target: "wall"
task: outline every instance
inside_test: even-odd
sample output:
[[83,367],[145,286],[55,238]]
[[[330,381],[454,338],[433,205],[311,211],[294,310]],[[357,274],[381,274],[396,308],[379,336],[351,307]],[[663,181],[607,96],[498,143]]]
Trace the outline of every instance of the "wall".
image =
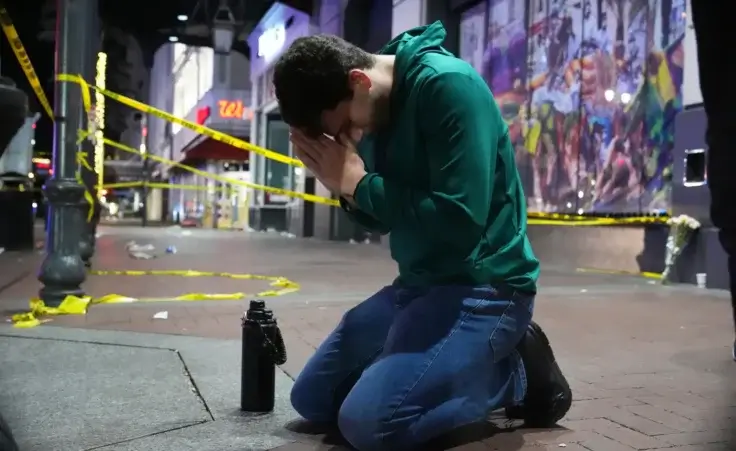
[[[241,136],[247,136],[249,129],[242,121],[229,120],[219,121],[215,113],[216,101],[223,98],[242,100],[246,106],[250,106],[251,99],[250,88],[250,65],[246,56],[235,52],[222,57],[216,55],[206,66],[199,64],[188,65],[184,63],[189,59],[196,58],[196,48],[183,49],[181,45],[165,44],[156,51],[150,79],[150,104],[158,108],[175,113],[190,120],[195,119],[197,109],[204,104],[212,108],[212,120],[207,124],[222,128]],[[150,114],[148,118],[148,151],[153,154],[172,159],[179,159],[181,150],[195,138],[197,134],[187,129],[182,129]],[[185,111],[178,112],[175,103],[175,79],[181,80],[183,75],[188,82],[179,84],[181,91],[194,91],[197,100]],[[209,73],[208,81],[204,85],[199,81]],[[197,73],[181,74],[182,70],[194,71]],[[174,142],[172,147],[167,140],[167,134]]]
[[563,9],[561,0],[531,0],[528,7],[523,0],[490,0],[487,30],[478,41],[483,47],[482,73],[489,84],[508,124],[517,150],[517,160],[525,185],[529,210],[576,213],[597,212],[648,212],[670,209],[669,195],[675,116],[682,106],[684,0],[586,0]]
[[[468,3],[431,0],[394,0],[393,35],[428,21],[442,20],[448,23],[448,48],[459,53],[479,70],[489,84],[508,124],[517,150],[517,161],[524,183],[530,211],[579,213],[594,212],[649,212],[669,209],[674,135],[674,118],[682,108],[685,88],[695,93],[687,99],[698,97],[696,70],[685,43],[687,19],[685,0],[584,0],[570,3],[559,0],[489,0],[464,12],[458,32],[451,29],[456,17],[448,4]],[[460,34],[460,44],[455,46],[451,38]]]
[[427,0],[393,0],[392,29],[392,35],[395,36],[408,29],[420,26],[426,23],[427,17]]
[[[697,48],[694,27],[693,28],[692,14],[688,14],[684,38],[684,52],[686,56],[684,64],[683,86],[682,90],[683,102],[684,107],[688,107],[698,105],[703,103],[702,95],[700,87]],[[691,0],[687,0],[687,10],[690,11],[690,6]]]
[[[150,104],[165,111],[173,111],[173,92],[172,73],[174,57],[173,52],[174,44],[165,44],[156,51],[152,68],[150,74],[149,94]],[[165,151],[167,148],[166,141],[168,122],[150,114],[147,119],[148,126],[147,147],[149,153],[167,158],[171,157]]]

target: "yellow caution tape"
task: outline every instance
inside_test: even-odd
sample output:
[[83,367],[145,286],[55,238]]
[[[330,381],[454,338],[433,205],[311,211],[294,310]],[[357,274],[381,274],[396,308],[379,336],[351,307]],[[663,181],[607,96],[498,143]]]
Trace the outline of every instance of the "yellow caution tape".
[[151,298],[141,299],[115,294],[111,294],[96,298],[88,296],[67,296],[58,307],[47,307],[41,299],[31,299],[30,304],[30,311],[13,315],[11,320],[16,328],[30,328],[38,326],[49,320],[46,317],[64,315],[85,315],[91,306],[101,304],[111,304],[174,301],[187,301],[240,300],[250,297],[269,297],[280,296],[298,291],[301,288],[299,284],[283,277],[251,274],[243,274],[186,270],[98,270],[88,272],[92,275],[107,276],[111,275],[122,276],[170,276],[193,277],[216,277],[243,280],[256,280],[269,281],[271,289],[252,294],[244,293],[223,293],[219,294],[191,293],[164,299]]
[[[271,193],[271,194],[282,195],[294,198],[298,198],[310,202],[333,206],[339,206],[339,201],[315,195],[288,190],[232,179],[222,176],[216,174],[212,174],[165,158],[150,154],[143,155],[143,157],[165,164],[183,169],[198,175],[218,181],[224,184],[235,185]],[[129,146],[104,138],[104,143],[110,146],[129,153],[140,155],[139,151]],[[86,133],[83,130],[79,133]]]
[[4,32],[18,61],[41,105],[52,120],[54,116],[52,108],[45,94],[28,55],[14,26],[8,12],[5,7],[0,6],[0,25]]
[[[96,86],[90,86],[95,90],[105,96],[122,104],[146,114],[153,115],[169,122],[172,122],[215,140],[239,149],[261,155],[266,158],[286,164],[299,167],[304,167],[303,163],[296,159],[264,148],[196,123],[173,115],[164,111],[130,98]],[[71,74],[58,74],[57,80],[76,83],[84,82],[79,76]]]
[[575,226],[599,226],[622,225],[643,225],[666,224],[668,218],[665,216],[642,216],[618,218],[610,217],[603,217],[597,218],[588,216],[553,213],[544,213],[528,212],[528,225],[552,225]]
[[611,275],[637,276],[649,279],[654,279],[659,280],[663,277],[661,274],[653,272],[636,272],[617,270],[612,270],[592,268],[577,268],[576,271],[582,273],[602,274]]

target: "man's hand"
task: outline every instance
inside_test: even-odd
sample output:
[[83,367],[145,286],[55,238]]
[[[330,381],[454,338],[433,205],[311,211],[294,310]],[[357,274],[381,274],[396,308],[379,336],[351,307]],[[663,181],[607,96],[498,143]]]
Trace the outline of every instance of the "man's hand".
[[295,147],[294,150],[296,155],[330,191],[338,195],[352,197],[360,181],[366,174],[363,161],[358,154],[350,139],[341,136],[338,140],[332,140],[323,135],[318,138],[310,138],[299,130],[291,129],[291,140]]

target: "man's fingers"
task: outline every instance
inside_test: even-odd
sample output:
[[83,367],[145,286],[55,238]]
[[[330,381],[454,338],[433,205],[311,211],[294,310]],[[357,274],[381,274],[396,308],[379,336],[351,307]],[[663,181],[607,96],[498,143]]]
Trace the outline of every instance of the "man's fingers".
[[300,161],[301,160],[311,171],[316,172],[318,169],[318,163],[316,159],[307,151],[300,147],[295,145],[294,148],[294,153]]

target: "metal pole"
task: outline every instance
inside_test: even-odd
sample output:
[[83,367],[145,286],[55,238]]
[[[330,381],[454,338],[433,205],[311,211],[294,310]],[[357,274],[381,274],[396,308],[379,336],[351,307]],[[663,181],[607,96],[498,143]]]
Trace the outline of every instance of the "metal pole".
[[[80,256],[79,241],[85,223],[78,205],[83,201],[84,187],[75,180],[78,147],[76,143],[82,105],[80,88],[77,84],[55,81],[54,110],[53,177],[43,188],[48,201],[50,210],[47,235],[47,255],[41,266],[38,278],[43,285],[39,293],[41,299],[49,306],[58,306],[69,295],[80,296],[84,293],[81,286],[86,277],[86,270]],[[81,74],[83,70],[82,51],[86,46],[83,39],[87,38],[88,21],[85,16],[90,13],[91,0],[57,0],[57,15],[55,73]]]
[[146,149],[146,153],[142,155],[143,160],[142,165],[142,172],[143,180],[144,184],[142,190],[142,208],[141,223],[142,227],[147,227],[148,223],[148,199],[150,194],[150,190],[148,186],[150,182],[150,165],[147,151]]
[[[82,149],[86,154],[86,166],[80,163],[78,167],[85,188],[94,201],[92,207],[85,198],[81,202],[80,207],[85,223],[80,238],[80,255],[86,267],[91,267],[91,260],[95,251],[96,237],[96,221],[98,217],[99,205],[96,186],[97,182],[96,171],[87,169],[87,167],[95,168],[95,146],[91,140],[85,140],[82,144]],[[81,35],[85,46],[82,52],[82,75],[88,83],[94,84],[96,73],[97,56],[100,46],[98,23],[98,0],[89,0],[90,6],[87,18],[88,28],[77,27],[75,34]],[[80,114],[80,127],[88,130],[88,113],[81,109]],[[92,218],[88,217],[90,208],[92,208]]]

